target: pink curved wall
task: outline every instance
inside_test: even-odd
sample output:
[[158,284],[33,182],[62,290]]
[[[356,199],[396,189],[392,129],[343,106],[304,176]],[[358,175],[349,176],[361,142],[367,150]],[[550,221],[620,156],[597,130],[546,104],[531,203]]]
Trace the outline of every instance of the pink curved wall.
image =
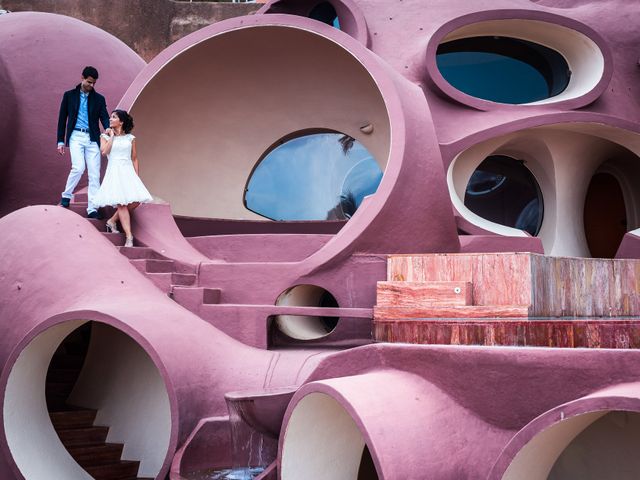
[[[243,218],[240,185],[263,150],[290,131],[314,125],[344,129],[369,145],[386,172],[378,190],[334,236],[307,242],[305,231],[279,240],[272,235],[187,241],[179,231],[166,204],[144,205],[134,214],[134,233],[139,243],[198,269],[198,286],[219,289],[223,305],[205,321],[166,297],[144,278],[92,226],[69,211],[46,205],[22,209],[0,218],[0,365],[0,399],[4,396],[11,369],[28,342],[57,323],[80,319],[106,323],[128,335],[150,356],[165,382],[171,407],[171,439],[160,477],[168,472],[175,451],[187,451],[191,442],[204,452],[194,428],[199,426],[203,438],[221,438],[219,429],[202,424],[224,425],[224,393],[245,389],[300,387],[287,409],[280,438],[279,475],[285,480],[299,480],[295,455],[287,458],[288,434],[302,447],[313,445],[314,433],[297,427],[308,395],[327,395],[356,439],[369,447],[379,478],[523,478],[527,461],[554,462],[597,412],[640,411],[636,374],[640,365],[637,351],[375,345],[328,353],[321,341],[270,351],[265,306],[271,307],[282,292],[297,284],[315,285],[333,293],[341,307],[367,309],[374,305],[376,282],[385,278],[387,254],[529,249],[585,255],[579,225],[538,238],[497,236],[491,225],[475,225],[452,207],[452,185],[465,183],[451,168],[477,152],[501,141],[538,159],[546,191],[558,208],[546,219],[580,217],[580,197],[588,184],[588,169],[595,171],[620,151],[631,168],[640,153],[640,85],[637,81],[637,8],[622,0],[599,2],[500,0],[488,2],[406,0],[399,4],[380,1],[331,0],[339,11],[350,10],[344,33],[304,17],[309,2],[271,1],[257,15],[228,20],[195,32],[161,52],[148,66],[114,38],[72,19],[35,13],[0,16],[0,59],[0,79],[10,85],[0,96],[10,115],[0,118],[1,215],[35,202],[54,203],[69,168],[55,153],[54,131],[59,94],[76,84],[76,59],[100,68],[98,90],[107,95],[108,105],[131,108],[139,124],[143,179],[175,203],[177,213],[190,216]],[[516,20],[535,36],[537,24],[552,23],[589,38],[602,54],[602,75],[587,92],[558,103],[509,105],[470,102],[433,79],[433,55],[439,41],[455,30],[477,22],[510,22]],[[0,475],[20,478],[0,428]],[[629,231],[619,249],[619,257],[638,257],[638,236]],[[100,65],[84,54],[87,41],[109,53]],[[358,130],[360,118],[375,123],[371,138]],[[548,435],[557,446],[543,455],[536,447]],[[207,205],[198,205],[199,193],[215,181],[216,190],[208,193]],[[206,74],[192,90],[181,90],[199,71]],[[603,156],[582,163],[575,159],[598,149]],[[51,73],[35,67],[49,62],[62,73]],[[163,126],[170,118],[179,119],[170,135]],[[189,464],[206,465],[204,454],[196,454]],[[261,241],[270,242],[263,255],[253,253]],[[344,347],[344,332],[329,339]],[[323,460],[320,446],[307,449]],[[628,199],[637,197],[637,186],[631,185]],[[338,69],[318,68],[319,59]],[[324,478],[321,461],[314,478]],[[33,87],[31,83],[46,82],[47,89]],[[358,458],[344,458],[355,468]]]
[[99,29],[81,21],[59,15],[31,12],[21,12],[0,15],[0,42],[3,46],[0,56],[0,78],[3,86],[0,100],[3,106],[0,158],[0,216],[27,205],[58,202],[71,166],[69,151],[61,158],[56,151],[56,138],[58,113],[63,93],[80,83],[82,69],[87,65],[93,65],[98,69],[100,76],[95,89],[106,97],[107,109],[113,109],[128,86],[145,64],[137,54],[118,39]]

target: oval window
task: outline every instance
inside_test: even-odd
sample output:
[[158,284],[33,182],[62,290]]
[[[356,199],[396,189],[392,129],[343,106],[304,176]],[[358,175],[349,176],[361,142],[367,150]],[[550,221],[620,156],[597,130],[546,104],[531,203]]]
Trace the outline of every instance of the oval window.
[[436,60],[439,71],[447,82],[457,89],[471,96],[499,103],[514,104],[523,104],[535,102],[556,96],[565,90],[569,83],[571,73],[566,60],[561,54],[547,47],[526,40],[497,36],[481,36],[464,38],[443,43],[437,49]]
[[503,155],[493,155],[485,159],[473,173],[467,185],[464,200],[465,206],[474,213],[492,222],[526,231],[534,236],[538,234],[542,224],[544,208],[541,190],[533,174],[525,167],[524,162]]
[[363,145],[352,137],[339,133],[316,133],[303,136],[284,142],[268,152],[258,164],[249,179],[245,192],[244,201],[246,208],[262,216],[275,220],[336,220],[349,219],[359,207],[365,196],[375,193],[382,177],[382,171],[373,157]]
[[334,27],[340,30],[340,24],[338,16],[336,11],[332,4],[328,2],[323,2],[318,4],[311,10],[309,14],[309,18],[313,19]]

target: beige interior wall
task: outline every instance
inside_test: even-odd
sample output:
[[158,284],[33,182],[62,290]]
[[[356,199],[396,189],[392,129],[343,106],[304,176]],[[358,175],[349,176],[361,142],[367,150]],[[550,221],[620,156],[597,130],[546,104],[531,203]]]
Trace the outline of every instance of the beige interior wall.
[[[267,149],[284,136],[303,129],[324,128],[339,131],[353,136],[369,150],[384,170],[389,152],[390,130],[386,108],[376,84],[363,66],[339,45],[316,34],[290,27],[260,26],[231,31],[206,40],[190,48],[168,62],[141,92],[131,109],[136,125],[141,177],[152,193],[171,203],[174,214],[212,218],[263,219],[243,206],[244,189],[253,167]],[[374,126],[373,134],[363,134],[359,128],[369,123]]]
[[43,332],[28,344],[20,354],[10,373],[5,393],[3,408],[4,431],[11,454],[22,475],[29,480],[49,480],[54,479],[77,480],[91,480],[91,476],[74,461],[61,442],[51,422],[46,404],[45,389],[46,374],[54,352],[67,335],[85,322],[80,320],[59,324]]
[[364,440],[356,424],[347,411],[335,400],[326,394],[318,393],[311,393],[298,402],[287,424],[283,443],[281,480],[356,480],[365,444]]
[[640,467],[640,456],[636,455],[640,448],[640,414],[631,412],[624,412],[616,411],[607,414],[593,423],[578,435],[566,448],[559,457],[548,476],[548,480],[570,480],[574,479],[587,480],[615,479],[620,480],[634,480],[639,477]]
[[591,178],[598,171],[614,171],[621,183],[627,207],[628,230],[640,227],[640,192],[637,187],[640,183],[640,135],[602,125],[582,124],[569,124],[541,127],[517,132],[481,143],[463,152],[455,158],[448,170],[448,181],[451,198],[454,206],[463,217],[472,223],[485,229],[502,235],[523,236],[523,232],[491,222],[475,214],[464,206],[465,190],[472,173],[487,156],[497,154],[525,160],[525,165],[533,174],[540,186],[544,200],[544,218],[539,235],[547,255],[590,257],[584,229],[584,203]]
[[94,424],[110,427],[106,442],[115,443],[125,443],[122,459],[140,461],[139,477],[155,477],[161,468],[168,451],[171,429],[171,417],[170,406],[165,384],[158,370],[146,352],[130,336],[105,324],[93,323],[90,347],[80,376],[69,399],[70,404],[99,410]]
[[501,480],[546,480],[555,462],[565,448],[575,437],[592,423],[607,412],[592,412],[587,414],[572,417],[555,424],[538,434],[517,453]]
[[[302,340],[309,340],[322,338],[330,334],[323,328],[322,317],[303,315],[277,315],[274,320],[281,331],[292,338]],[[279,306],[303,306],[320,307],[321,300],[326,291],[322,288],[314,285],[298,285],[282,293],[274,303]]]

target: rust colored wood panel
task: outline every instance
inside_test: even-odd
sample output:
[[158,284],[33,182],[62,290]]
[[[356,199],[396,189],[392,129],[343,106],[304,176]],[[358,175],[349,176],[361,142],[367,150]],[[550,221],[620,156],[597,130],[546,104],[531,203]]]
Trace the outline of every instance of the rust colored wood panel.
[[479,306],[508,305],[531,305],[531,317],[601,317],[640,316],[640,259],[603,259],[556,257],[527,253],[489,253],[485,254],[440,254],[390,257],[388,278],[416,282],[430,282],[453,281],[471,282],[473,287],[473,303]]
[[561,348],[596,348],[635,349],[640,348],[640,319],[631,321],[617,319],[613,320],[602,320],[586,319],[567,321],[531,321],[512,319],[467,321],[463,320],[426,320],[410,319],[399,321],[376,321],[374,328],[375,340],[379,342],[395,342],[429,344],[504,346],[531,346]]
[[472,293],[472,286],[470,282],[378,282],[377,287],[377,306],[384,306],[414,307],[442,305],[443,306],[461,306],[473,304]]
[[481,262],[480,274],[475,276],[474,291],[475,303],[479,305],[532,305],[531,254],[487,254],[477,257],[476,261]]
[[422,318],[426,319],[445,318],[462,318],[466,319],[483,318],[528,318],[530,311],[530,306],[508,305],[500,306],[444,306],[400,307],[374,306],[374,320],[381,321],[393,319],[403,319]]

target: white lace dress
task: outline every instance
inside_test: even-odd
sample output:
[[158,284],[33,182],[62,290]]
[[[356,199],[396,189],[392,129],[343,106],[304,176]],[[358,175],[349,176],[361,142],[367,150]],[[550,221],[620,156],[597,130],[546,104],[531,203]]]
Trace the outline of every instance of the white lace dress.
[[[112,147],[108,157],[108,164],[103,181],[93,201],[95,205],[99,207],[108,205],[112,206],[125,205],[136,202],[143,203],[153,201],[152,197],[135,171],[131,157],[132,143],[135,137],[131,134],[114,137]],[[108,139],[106,134],[101,135]]]

